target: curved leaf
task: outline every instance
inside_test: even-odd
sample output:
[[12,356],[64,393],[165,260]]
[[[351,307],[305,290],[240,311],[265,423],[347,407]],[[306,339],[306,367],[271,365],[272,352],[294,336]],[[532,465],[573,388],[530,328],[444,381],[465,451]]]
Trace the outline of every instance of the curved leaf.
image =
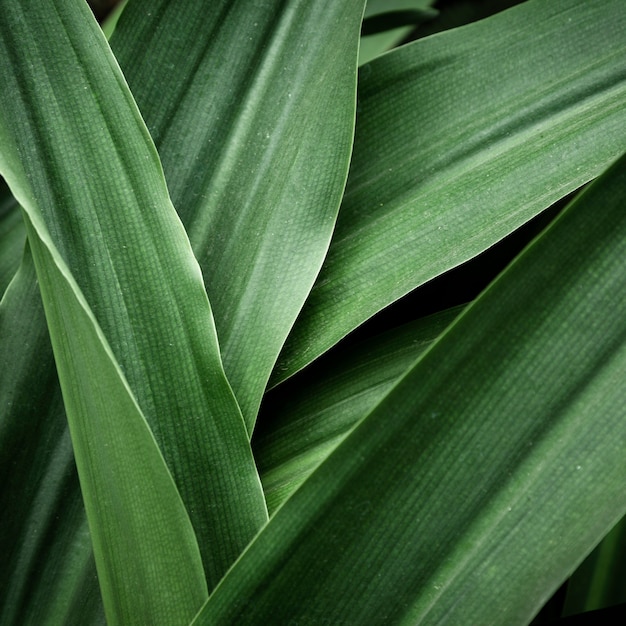
[[276,383],[299,370],[376,312],[422,284],[483,251],[559,199],[596,176],[622,152],[626,139],[626,15],[621,0],[600,1],[558,0],[549,3],[533,0],[485,20],[404,46],[363,67],[359,77],[358,122],[350,174],[333,241],[319,277],[279,359],[271,382]]
[[591,611],[620,604],[626,602],[626,591],[624,584],[626,545],[626,518],[623,518],[611,531],[585,560],[568,581],[567,592],[563,613],[567,615]]
[[357,53],[363,0],[336,2],[332,0],[274,0],[251,4],[248,0],[172,3],[165,0],[131,2],[121,17],[111,42],[159,151],[173,202],[185,225],[203,272],[217,327],[225,370],[236,394],[250,433],[268,377],[287,335],[311,287],[327,251],[347,175],[354,125]]
[[281,508],[221,582],[193,624],[320,622],[411,624],[525,624],[603,535],[626,511],[624,484],[626,480],[626,386],[626,313],[624,260],[626,252],[626,156],[580,195],[547,231],[534,242],[450,328]]
[[59,0],[47,3],[4,2],[0,34],[2,89],[0,113],[0,170],[33,221],[44,221],[56,248],[81,289],[159,443],[194,524],[210,586],[214,585],[266,520],[267,511],[242,418],[223,371],[214,326],[201,275],[183,228],[170,202],[156,151],[101,31],[82,2]]
[[369,0],[366,5],[363,24],[361,33],[362,35],[359,52],[359,66],[367,63],[400,43],[418,25],[433,19],[438,15],[438,10],[432,9],[433,0],[389,0],[375,1]]

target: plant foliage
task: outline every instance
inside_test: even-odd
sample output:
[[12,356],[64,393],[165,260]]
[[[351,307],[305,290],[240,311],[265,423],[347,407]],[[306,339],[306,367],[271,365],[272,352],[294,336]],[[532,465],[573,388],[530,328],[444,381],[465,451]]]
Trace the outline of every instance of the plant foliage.
[[[83,0],[0,0],[0,408],[1,525],[0,624],[527,624],[569,579],[570,591],[556,616],[625,601],[616,588],[623,551],[623,522],[577,571],[579,565],[625,513],[626,448],[626,213],[626,11],[621,0],[530,0],[479,21],[436,32],[442,24],[462,22],[457,5],[424,1],[236,0],[130,0],[104,34]],[[391,50],[413,28],[418,40]]]

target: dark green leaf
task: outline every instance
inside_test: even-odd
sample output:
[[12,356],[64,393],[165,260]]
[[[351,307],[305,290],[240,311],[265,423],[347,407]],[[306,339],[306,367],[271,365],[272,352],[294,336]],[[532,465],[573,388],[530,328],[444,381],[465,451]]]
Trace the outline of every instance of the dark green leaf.
[[0,570],[0,588],[2,592],[0,623],[4,625],[83,624],[105,623],[87,524],[76,473],[73,454],[32,258],[28,249],[20,269],[0,304],[0,475],[4,477],[0,497],[1,522],[0,552],[3,556],[3,566]]
[[24,246],[25,240],[25,232],[22,217],[18,206],[4,181],[0,178],[0,300],[10,281],[16,273]]
[[[131,625],[188,623],[208,594],[200,552],[190,519],[154,438],[82,294],[53,247],[36,211],[30,211],[27,228],[58,369],[93,547],[99,583],[108,624]],[[28,202],[22,202],[26,212],[30,207]],[[30,219],[31,212],[35,217],[36,227]]]
[[564,610],[565,615],[580,613],[615,605],[626,602],[626,517],[619,522],[594,550],[575,572],[569,581]]
[[338,445],[360,419],[372,409],[415,361],[461,312],[463,307],[458,307],[439,314],[404,325],[353,346],[329,353],[298,376],[284,383],[266,397],[260,422],[252,441],[254,454],[258,465],[270,514],[278,507]]
[[626,373],[626,276],[626,156],[578,198],[539,239],[535,241],[449,329],[281,508],[220,584],[194,624],[270,623],[302,623],[525,624],[603,535],[626,511],[626,387],[622,384]]
[[[5,2],[0,27],[3,89],[0,95],[0,170],[41,234],[47,228],[61,259],[68,265],[97,320],[167,460],[194,524],[210,586],[214,585],[267,518],[263,495],[240,412],[222,369],[212,317],[200,273],[184,231],[169,200],[156,151],[100,29],[82,2],[61,1],[42,3]],[[63,327],[51,327],[51,334],[64,334]]]
[[597,175],[621,153],[626,142],[626,12],[622,1],[555,0],[548,3],[532,0],[486,20],[404,46],[361,68],[357,131],[350,175],[336,230],[324,267],[281,355],[272,378],[274,384],[299,370],[376,312],[422,284],[483,251],[559,199]]
[[364,0],[341,2],[330,0],[273,0],[261,3],[235,1],[170,3],[166,0],[132,2],[123,13],[111,42],[158,148],[172,196],[201,265],[215,318],[225,368],[251,432],[266,382],[285,339],[311,287],[327,251],[347,175],[354,124],[357,47]]

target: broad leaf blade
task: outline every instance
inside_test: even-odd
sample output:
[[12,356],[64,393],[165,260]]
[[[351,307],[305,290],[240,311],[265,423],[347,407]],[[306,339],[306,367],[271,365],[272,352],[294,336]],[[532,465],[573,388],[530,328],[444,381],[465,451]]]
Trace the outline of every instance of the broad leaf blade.
[[[17,198],[27,200],[29,216],[46,222],[56,249],[69,267],[103,331],[171,469],[197,533],[210,586],[215,584],[268,517],[242,418],[222,368],[212,317],[201,276],[186,236],[169,199],[156,151],[101,31],[82,2],[60,1],[27,6],[19,2],[5,2],[2,25],[2,102],[0,122],[2,172]],[[22,162],[29,172],[20,171]]]
[[619,156],[626,141],[626,11],[621,0],[600,1],[558,0],[551,2],[531,1],[480,22],[407,45],[372,62],[360,71],[358,119],[351,170],[333,241],[322,271],[280,357],[272,379],[275,384],[300,369],[372,315],[416,287],[480,253],[562,197],[594,177]]
[[502,274],[276,513],[212,596],[194,624],[254,623],[326,620],[331,622],[525,624],[603,535],[626,511],[623,485],[626,480],[626,386],[626,313],[624,260],[626,253],[626,156],[576,200],[563,215]]
[[354,125],[357,51],[363,0],[336,2],[332,0],[273,0],[261,3],[235,1],[170,3],[165,0],[131,2],[123,13],[111,42],[159,151],[173,201],[187,229],[194,250],[202,268],[215,317],[226,372],[240,404],[250,433],[268,377],[287,335],[311,287],[327,251],[347,175]]

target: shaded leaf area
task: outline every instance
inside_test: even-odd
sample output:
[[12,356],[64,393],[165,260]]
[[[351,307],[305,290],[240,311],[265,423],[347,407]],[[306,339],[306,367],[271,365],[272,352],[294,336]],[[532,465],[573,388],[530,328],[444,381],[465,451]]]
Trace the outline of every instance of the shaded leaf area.
[[558,619],[547,621],[538,621],[537,624],[545,624],[551,626],[593,626],[597,624],[618,624],[623,623],[626,619],[626,603],[614,606],[595,610],[575,615],[568,616]]
[[172,197],[204,273],[205,283],[214,312],[224,365],[251,433],[266,382],[286,337],[314,281],[328,247],[346,180],[354,127],[357,52],[363,0],[345,2],[297,0],[256,3],[237,1],[171,3],[146,0],[131,3],[123,12],[111,42],[158,149]]
[[489,19],[399,48],[361,68],[355,146],[348,184],[331,247],[315,286],[286,343],[272,377],[272,385],[293,374],[370,317],[411,290],[476,255],[597,174],[619,155],[626,139],[625,77],[626,47],[622,34],[626,28],[626,15],[620,2],[588,2],[562,0],[546,3],[531,1]]
[[434,4],[437,14],[433,19],[420,25],[407,37],[406,41],[416,40],[436,33],[465,25],[488,17],[494,14],[523,3],[526,0],[437,0]]
[[252,623],[326,620],[333,623],[527,623],[550,595],[624,512],[626,390],[621,383],[626,371],[626,315],[624,259],[626,252],[626,156],[590,187],[464,312],[442,337],[276,513],[209,600],[194,624]]
[[321,359],[299,375],[288,381],[265,398],[260,425],[251,441],[271,515],[337,446],[360,420],[371,411],[415,361],[462,311],[462,306],[399,327]]
[[626,518],[620,521],[585,560],[571,578],[568,585],[563,614],[568,615],[585,612],[626,603]]
[[[4,92],[0,130],[2,137],[2,173],[40,231],[49,230],[55,246],[75,277],[115,354],[121,368],[162,449],[189,511],[198,537],[210,585],[214,585],[268,516],[242,418],[221,366],[215,330],[201,276],[184,231],[169,200],[157,154],[103,35],[82,3],[58,1],[29,8],[19,2],[6,2],[2,32]],[[28,173],[20,171],[21,163],[28,167]]]
[[[575,195],[570,194],[475,258],[427,283],[377,314],[298,374],[266,393],[252,444],[271,513],[340,442],[351,427],[365,415],[422,352],[447,328],[468,302],[474,300],[523,249],[528,243],[550,224]],[[380,375],[368,369],[367,363],[377,356],[382,358]],[[291,427],[301,422],[304,432],[300,433]],[[355,379],[349,379],[345,372],[349,368]],[[379,388],[374,381],[384,381]]]
[[26,237],[22,218],[19,208],[5,182],[0,177],[0,300],[9,283],[18,269]]
[[56,623],[105,624],[88,529],[77,478],[69,434],[31,255],[27,251],[17,274],[0,305],[0,436],[0,474],[4,477],[0,498],[1,522],[0,551],[3,555],[3,566],[0,570],[0,584],[3,594],[0,622],[7,625]]
[[362,24],[361,35],[365,36],[377,34],[409,25],[414,25],[433,18],[437,13],[433,10],[417,8],[413,9],[392,11],[364,19]]
[[115,10],[116,6],[120,4],[120,0],[88,0],[88,3],[98,21],[101,22],[109,16],[111,12]]
[[416,25],[429,21],[437,15],[437,11],[432,9],[433,0],[369,0],[366,5],[362,27],[359,54],[359,66],[367,63],[378,56],[391,49],[405,39],[415,29]]
[[428,10],[436,2],[433,0],[367,0],[364,13],[364,19],[369,19],[378,16],[393,12],[414,11]]

